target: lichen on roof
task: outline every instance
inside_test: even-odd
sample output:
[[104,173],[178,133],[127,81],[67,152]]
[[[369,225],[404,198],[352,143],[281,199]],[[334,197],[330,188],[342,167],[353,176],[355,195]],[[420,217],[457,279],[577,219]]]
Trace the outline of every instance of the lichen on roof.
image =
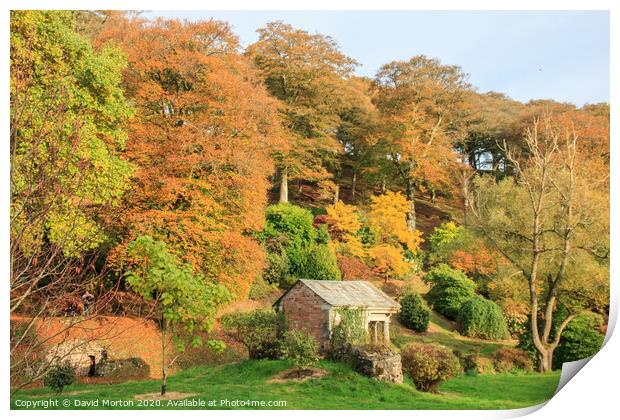
[[400,305],[386,294],[371,283],[366,281],[344,281],[322,280],[311,280],[301,279],[300,281],[333,307],[361,307],[383,309],[398,310]]

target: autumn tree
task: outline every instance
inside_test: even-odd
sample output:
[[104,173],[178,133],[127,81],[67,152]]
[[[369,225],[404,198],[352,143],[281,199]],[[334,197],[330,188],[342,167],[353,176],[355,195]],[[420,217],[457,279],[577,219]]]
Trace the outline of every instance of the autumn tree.
[[280,202],[288,202],[289,179],[323,180],[331,177],[326,169],[342,152],[335,135],[340,120],[339,113],[344,103],[342,95],[345,88],[344,82],[350,77],[357,63],[342,53],[333,38],[300,30],[282,22],[275,21],[258,30],[259,40],[247,48],[246,53],[253,61],[259,70],[269,93],[280,101],[280,111],[284,126],[289,134],[289,149],[275,154],[280,175]]
[[[529,329],[538,357],[540,371],[551,370],[554,351],[558,347],[564,330],[571,320],[586,309],[602,311],[608,300],[609,272],[609,212],[604,210],[609,206],[608,170],[595,174],[588,170],[589,165],[600,165],[601,156],[585,153],[575,124],[567,124],[566,120],[547,115],[544,119],[538,120],[525,132],[523,148],[517,150],[505,147],[504,151],[515,175],[498,182],[488,177],[477,178],[472,202],[475,225],[488,242],[519,270],[529,294]],[[560,305],[566,315],[556,321],[555,316]]]
[[368,251],[369,256],[375,266],[375,270],[381,273],[387,281],[390,275],[402,276],[408,272],[412,267],[408,261],[407,254],[410,256],[416,254],[422,241],[421,232],[410,230],[405,217],[410,208],[408,200],[400,193],[389,192],[385,194],[372,197],[369,211],[367,215],[367,224],[373,236],[373,244]]
[[516,123],[522,118],[522,114],[525,107],[522,103],[511,99],[503,94],[494,92],[480,93],[470,91],[466,93],[465,100],[468,112],[464,123],[465,135],[461,142],[456,143],[459,151],[463,153],[464,160],[476,173],[490,173],[498,178],[505,164],[505,157],[502,148],[503,142],[509,139]]
[[509,98],[504,94],[493,92],[488,92],[483,94],[473,91],[467,91],[464,100],[463,136],[455,142],[455,150],[457,154],[457,163],[455,167],[454,178],[459,194],[463,211],[462,221],[465,226],[468,222],[467,215],[470,205],[468,201],[470,194],[471,183],[475,175],[484,173],[491,174],[498,179],[505,175],[506,167],[506,160],[502,147],[503,141],[510,141],[514,126],[519,119],[524,108],[523,104]]
[[[190,264],[182,264],[177,257],[170,253],[164,243],[147,236],[140,236],[127,246],[131,269],[125,273],[127,284],[147,302],[153,302],[160,314],[162,371],[161,396],[165,395],[167,390],[167,370],[176,360],[180,352],[170,360],[170,345],[174,342],[178,350],[184,350],[186,340],[196,347],[202,344],[202,339],[196,333],[203,331],[208,331],[212,328],[217,309],[230,301],[230,292],[222,285],[207,281],[200,275],[195,274]],[[223,342],[211,340],[207,343],[215,351],[222,350]]]
[[336,138],[340,143],[342,152],[337,160],[333,162],[330,168],[334,175],[336,189],[333,199],[336,204],[340,198],[340,184],[345,183],[345,177],[350,172],[350,202],[355,202],[358,195],[363,192],[360,187],[360,181],[373,176],[378,172],[376,163],[382,160],[373,154],[372,140],[377,122],[377,113],[370,97],[370,87],[372,82],[369,78],[352,77],[346,82],[343,97],[345,104],[339,114],[340,122],[336,131]]
[[394,166],[402,184],[405,188],[409,206],[407,213],[408,228],[413,231],[416,227],[415,210],[415,194],[422,188],[447,188],[450,184],[450,167],[455,161],[454,144],[462,134],[460,114],[465,90],[469,88],[465,76],[459,67],[444,65],[437,60],[417,55],[408,61],[394,61],[381,67],[375,76],[373,101],[381,116],[380,130],[377,139],[377,147],[381,149],[389,162]]
[[[41,378],[49,367],[49,363],[33,367],[33,362],[46,343],[45,338],[38,337],[37,329],[45,317],[61,315],[68,301],[81,296],[101,279],[101,268],[95,265],[101,250],[113,237],[114,216],[122,203],[121,198],[128,188],[133,167],[121,156],[127,136],[125,126],[132,112],[120,86],[121,72],[127,63],[119,49],[107,43],[94,50],[87,40],[76,32],[75,14],[67,11],[12,11],[10,18],[10,257],[10,310],[27,316],[20,333],[11,336],[11,380],[27,370],[29,374],[17,379],[27,382]],[[67,328],[75,324],[76,320],[68,320]]]
[[362,227],[362,223],[358,209],[354,206],[348,205],[341,201],[326,207],[326,221],[331,238],[336,245],[336,251],[342,255],[348,255],[360,258],[364,258],[366,253],[365,247],[360,238],[359,232]]
[[108,19],[96,43],[112,41],[121,46],[130,61],[123,78],[127,94],[135,105],[137,114],[130,128],[126,157],[138,167],[135,176],[134,188],[126,203],[124,241],[115,250],[117,265],[123,265],[126,244],[138,236],[147,234],[166,242],[170,248],[210,280],[216,279],[240,297],[247,296],[250,284],[263,268],[264,252],[249,233],[262,228],[269,178],[274,169],[271,156],[279,146],[282,138],[276,104],[268,95],[247,59],[237,53],[238,41],[226,23],[216,21],[184,22],[160,19],[148,22],[137,18]]

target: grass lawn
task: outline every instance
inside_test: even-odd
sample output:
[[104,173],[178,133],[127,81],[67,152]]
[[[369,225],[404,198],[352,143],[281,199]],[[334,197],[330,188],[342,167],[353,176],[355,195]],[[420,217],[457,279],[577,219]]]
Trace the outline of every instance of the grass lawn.
[[[168,391],[196,394],[186,400],[215,401],[215,409],[227,408],[220,405],[220,400],[285,400],[287,409],[503,409],[527,407],[541,403],[552,397],[559,380],[559,372],[544,374],[510,374],[463,376],[445,382],[440,388],[440,394],[430,394],[416,391],[408,379],[403,385],[387,384],[359,375],[345,365],[326,361],[321,362],[321,367],[329,371],[326,377],[302,382],[269,382],[275,374],[292,366],[288,361],[271,361],[263,360],[216,366],[199,366],[181,372],[169,378]],[[51,395],[49,389],[24,390],[13,393],[11,397],[11,408],[16,408],[26,400],[58,400],[61,404],[64,399],[68,400],[69,408],[75,408],[77,401],[85,402],[99,401],[99,406],[93,408],[111,408],[102,406],[104,399],[118,401],[132,401],[132,406],[125,408],[181,408],[164,401],[158,402],[159,407],[138,407],[134,395],[157,392],[159,388],[159,382],[154,380],[108,385],[78,385],[67,387],[61,396]]]

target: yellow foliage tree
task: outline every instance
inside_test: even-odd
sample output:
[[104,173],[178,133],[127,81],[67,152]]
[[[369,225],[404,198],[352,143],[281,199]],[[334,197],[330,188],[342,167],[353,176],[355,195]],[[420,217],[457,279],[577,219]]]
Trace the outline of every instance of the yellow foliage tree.
[[336,243],[336,251],[341,254],[363,258],[366,253],[364,246],[357,234],[362,225],[356,206],[344,204],[341,200],[332,205],[327,207],[327,221],[331,237]]
[[406,218],[407,213],[409,209],[409,203],[405,197],[400,193],[388,191],[384,194],[372,197],[370,210],[368,213],[368,224],[375,237],[375,242],[381,244],[402,245],[406,246],[409,251],[415,254],[418,250],[421,243],[423,241],[421,232],[417,230],[412,231],[408,229]]
[[373,264],[373,271],[383,277],[386,283],[390,277],[398,277],[405,276],[412,267],[411,263],[407,262],[404,257],[401,247],[388,244],[379,244],[372,247],[368,250],[368,255]]

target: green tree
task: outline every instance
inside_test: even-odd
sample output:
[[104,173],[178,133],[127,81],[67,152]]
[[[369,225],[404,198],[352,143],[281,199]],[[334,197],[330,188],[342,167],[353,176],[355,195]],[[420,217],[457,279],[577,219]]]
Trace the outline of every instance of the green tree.
[[[132,112],[120,87],[121,71],[127,63],[119,50],[107,43],[96,52],[87,40],[76,33],[73,13],[57,11],[11,11],[10,155],[11,167],[11,224],[12,288],[19,289],[22,282],[39,281],[52,272],[57,273],[65,261],[62,257],[79,258],[100,245],[108,238],[104,221],[119,204],[132,172],[129,164],[120,157],[126,138],[125,125]],[[20,295],[12,302],[14,311],[24,296]]]
[[582,359],[590,357],[597,353],[603,345],[604,337],[600,330],[603,323],[603,319],[599,314],[589,313],[585,313],[572,320],[567,326],[564,332],[553,361],[554,365],[554,369],[561,369],[563,363]]
[[281,287],[288,287],[301,278],[335,280],[341,280],[341,274],[337,264],[336,256],[332,246],[321,241],[328,240],[328,235],[322,239],[319,230],[313,226],[313,219],[312,214],[309,210],[287,203],[280,203],[267,207],[265,228],[259,235],[270,253],[269,264],[265,272],[267,278],[278,281]]
[[475,296],[476,284],[465,275],[462,271],[453,269],[445,264],[439,264],[428,272],[424,278],[425,282],[431,285],[431,288],[427,294],[426,298],[436,311],[453,320],[457,318],[461,305]]
[[[49,339],[36,333],[39,317],[59,315],[69,295],[80,296],[105,274],[100,262],[109,243],[115,240],[116,218],[133,169],[121,156],[125,146],[125,127],[133,112],[121,88],[121,72],[127,63],[121,51],[108,43],[94,49],[86,38],[76,32],[76,13],[67,11],[15,10],[10,13],[10,253],[10,309],[30,316],[25,334],[11,337],[11,378],[16,380],[13,386],[19,387],[44,376],[51,367],[49,362],[31,370],[34,355],[39,354]],[[92,306],[88,315],[94,316],[96,308]],[[78,319],[64,325],[69,329]],[[30,336],[38,337],[33,340],[23,340]]]
[[292,361],[299,371],[305,370],[315,366],[319,362],[318,346],[315,339],[310,335],[303,331],[299,330],[291,330],[284,333],[281,344],[284,357]]
[[[224,286],[206,282],[203,276],[194,274],[190,265],[180,263],[177,257],[169,253],[164,243],[147,236],[141,236],[128,245],[128,252],[133,261],[133,268],[125,273],[127,283],[131,289],[138,293],[147,301],[153,303],[161,314],[161,338],[162,376],[161,395],[166,394],[167,369],[177,359],[167,360],[167,348],[171,340],[175,341],[180,352],[184,349],[185,341],[190,337],[192,346],[200,346],[203,342],[195,333],[199,331],[207,331],[212,327],[217,308],[230,301],[230,293]],[[210,339],[207,343],[213,350],[221,350],[224,343]]]

